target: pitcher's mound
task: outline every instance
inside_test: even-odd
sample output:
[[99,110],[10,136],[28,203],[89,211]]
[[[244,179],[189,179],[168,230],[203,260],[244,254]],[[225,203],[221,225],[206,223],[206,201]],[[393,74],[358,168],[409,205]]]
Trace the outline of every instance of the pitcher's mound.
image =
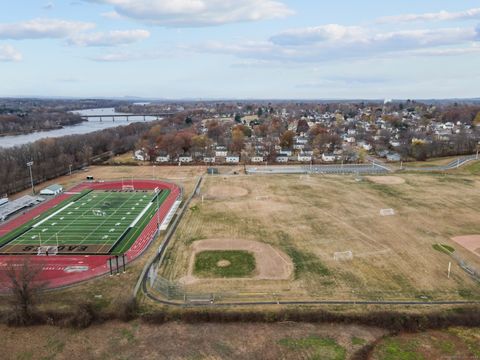
[[220,267],[223,268],[227,267],[231,265],[231,262],[227,260],[221,260],[219,261],[218,261],[216,265],[218,266],[216,267]]
[[367,176],[365,178],[372,182],[377,184],[388,185],[396,185],[405,183],[405,181],[403,178],[395,176]]
[[209,188],[207,192],[207,196],[211,198],[224,199],[239,197],[248,195],[248,190],[244,188],[238,186],[222,185],[214,185]]

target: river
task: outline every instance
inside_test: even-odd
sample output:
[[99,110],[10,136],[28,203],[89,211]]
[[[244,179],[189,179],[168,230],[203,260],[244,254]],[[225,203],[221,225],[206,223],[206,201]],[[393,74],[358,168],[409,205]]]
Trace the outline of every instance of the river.
[[113,121],[113,116],[128,115],[125,113],[116,112],[114,108],[99,108],[97,109],[89,109],[73,111],[72,112],[83,116],[100,115],[105,116],[101,122],[99,117],[88,118],[88,120],[76,125],[68,126],[58,129],[46,131],[42,131],[26,134],[0,137],[0,147],[8,148],[33,142],[44,138],[53,137],[60,137],[68,135],[80,134],[84,134],[104,129],[120,126],[124,126],[135,122],[152,121],[156,120],[156,117],[150,116],[142,117],[144,116],[130,116],[128,120],[124,117],[118,117]]

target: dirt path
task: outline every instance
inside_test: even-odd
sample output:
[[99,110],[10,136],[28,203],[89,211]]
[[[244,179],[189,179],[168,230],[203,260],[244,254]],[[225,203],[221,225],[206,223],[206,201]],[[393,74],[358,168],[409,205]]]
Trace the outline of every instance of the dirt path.
[[208,239],[194,242],[191,248],[191,253],[188,270],[188,275],[180,280],[185,284],[191,284],[200,280],[193,275],[193,268],[196,254],[203,251],[220,250],[241,250],[248,251],[254,254],[256,265],[256,275],[250,280],[283,280],[288,279],[293,275],[294,266],[291,260],[286,254],[270,245],[254,241],[235,239]]
[[406,181],[402,178],[397,176],[367,176],[366,179],[372,182],[377,184],[388,185],[395,185],[404,184],[405,182]]

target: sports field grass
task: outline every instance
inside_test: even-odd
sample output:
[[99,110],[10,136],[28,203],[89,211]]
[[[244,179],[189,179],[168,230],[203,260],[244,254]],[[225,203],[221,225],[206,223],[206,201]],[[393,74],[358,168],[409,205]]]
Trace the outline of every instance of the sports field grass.
[[231,278],[238,278],[251,276],[255,269],[255,259],[252,253],[245,251],[204,251],[197,254],[195,260],[194,274],[201,277],[210,278],[216,278],[220,277]]
[[[138,237],[145,226],[149,223],[157,208],[156,194],[151,191],[92,191],[65,201],[49,211],[39,218],[35,219],[22,227],[3,237],[0,242],[6,244],[0,249],[0,253],[37,253],[39,246],[58,246],[58,253],[73,253],[92,254],[121,253],[127,250]],[[168,191],[162,191],[158,196],[158,206],[162,203],[168,195]]]

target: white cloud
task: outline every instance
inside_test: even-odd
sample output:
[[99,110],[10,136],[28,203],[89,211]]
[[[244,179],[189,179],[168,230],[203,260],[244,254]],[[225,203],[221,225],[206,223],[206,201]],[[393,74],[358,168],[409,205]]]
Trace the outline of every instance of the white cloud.
[[68,39],[68,44],[72,45],[81,46],[112,46],[128,44],[136,42],[142,40],[146,39],[150,36],[150,32],[142,29],[136,29],[138,30],[111,31],[107,32],[87,33],[75,35]]
[[435,13],[413,14],[408,14],[393,16],[388,16],[378,19],[377,23],[391,23],[422,21],[447,21],[480,19],[480,8],[475,8],[464,11],[458,12],[452,12],[442,11]]
[[105,12],[100,15],[103,17],[109,19],[115,20],[122,19],[122,16],[115,11],[108,11],[110,12]]
[[363,86],[368,85],[383,84],[388,83],[391,79],[385,76],[377,76],[367,75],[363,76],[355,75],[340,75],[336,76],[325,76],[320,78],[320,79],[297,85],[296,88],[318,88],[344,86]]
[[133,53],[121,52],[117,53],[111,53],[99,55],[100,56],[91,57],[90,60],[97,62],[123,62],[139,60],[140,59],[138,55]]
[[293,46],[291,47],[316,45],[319,46],[327,46],[359,48],[380,49],[390,48],[399,49],[421,46],[422,47],[436,45],[449,44],[467,40],[474,40],[477,34],[477,30],[470,28],[452,28],[434,29],[404,30],[389,32],[373,32],[364,28],[356,27],[347,27],[335,24],[323,26],[290,30],[271,37],[270,40],[273,44],[283,46]]
[[7,44],[8,45],[0,45],[0,61],[7,62],[17,62],[22,60],[22,54],[12,46]]
[[448,56],[455,56],[462,55],[475,54],[480,53],[480,46],[476,44],[472,44],[474,45],[468,47],[450,48],[428,49],[424,49],[414,50],[407,53],[407,55],[418,56],[429,56],[433,57]]
[[266,19],[281,18],[293,14],[293,11],[288,8],[285,4],[277,0],[83,0],[85,1],[112,5],[117,13],[122,16],[128,17],[146,23],[170,27],[194,27],[218,25],[229,23],[252,21],[257,21]]
[[95,24],[91,23],[52,19],[42,19],[40,18],[16,23],[4,24],[0,24],[0,39],[11,39],[15,40],[30,39],[60,38],[64,38],[70,35],[94,28]]
[[270,38],[271,42],[280,45],[306,45],[312,43],[316,43],[332,41],[362,41],[367,35],[365,29],[354,26],[344,26],[336,24],[330,24],[321,26],[288,30],[283,32]]
[[396,56],[417,50],[426,50],[437,49],[447,46],[465,46],[473,43],[479,38],[477,29],[471,28],[452,28],[409,30],[403,30],[388,32],[377,32],[366,28],[354,27],[344,27],[340,25],[328,25],[324,26],[289,30],[271,37],[268,41],[254,42],[245,42],[236,44],[228,43],[212,42],[193,46],[192,49],[200,52],[230,54],[241,58],[254,59],[262,61],[293,62],[313,62],[374,57]]

